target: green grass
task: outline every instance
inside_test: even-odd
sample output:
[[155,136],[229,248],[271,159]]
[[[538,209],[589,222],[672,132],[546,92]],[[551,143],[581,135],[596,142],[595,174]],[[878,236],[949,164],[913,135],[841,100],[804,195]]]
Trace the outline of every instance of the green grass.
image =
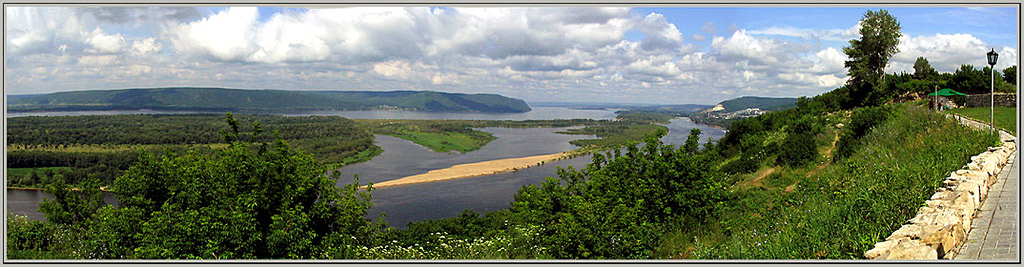
[[436,152],[449,152],[454,151],[464,153],[478,149],[496,138],[491,135],[487,138],[483,138],[459,132],[443,132],[439,133],[411,131],[407,130],[399,130],[399,131],[383,133],[383,134],[411,141],[415,143],[428,148]]
[[[1016,108],[1010,107],[995,107],[994,122],[996,127],[1007,131],[1016,136],[1016,117],[1017,113]],[[972,108],[964,108],[949,110],[947,111],[950,112],[961,115],[983,122],[988,122],[991,120],[990,115],[991,111],[989,107],[974,107]]]
[[[873,128],[862,138],[864,145],[847,158],[817,169],[814,164],[765,177],[762,181],[766,186],[739,189],[731,193],[733,199],[716,219],[696,229],[723,229],[714,231],[691,231],[692,249],[674,254],[707,259],[858,259],[877,242],[882,240],[913,216],[949,173],[962,167],[969,159],[997,142],[996,138],[985,131],[972,130],[942,116],[920,108],[903,106],[896,108],[896,116]],[[784,186],[795,184],[792,192],[785,192]],[[676,244],[687,243],[682,240],[666,240]],[[808,177],[809,170],[816,170]]]
[[57,172],[63,170],[70,170],[72,167],[42,167],[38,168],[7,168],[7,177],[21,177],[26,175],[31,172],[35,172],[37,175],[43,173],[47,170],[52,170],[53,172]]

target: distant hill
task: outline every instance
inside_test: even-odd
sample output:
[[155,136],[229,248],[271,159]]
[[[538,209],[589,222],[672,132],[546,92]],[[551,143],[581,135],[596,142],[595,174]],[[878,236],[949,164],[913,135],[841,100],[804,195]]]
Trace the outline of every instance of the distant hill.
[[707,105],[690,104],[684,104],[680,105],[657,105],[637,107],[629,107],[628,109],[632,111],[655,112],[661,113],[672,114],[678,116],[684,116],[701,110],[712,106]]
[[[733,112],[751,108],[757,108],[761,110],[769,111],[780,110],[796,106],[797,98],[777,98],[763,97],[745,96],[738,98],[723,101],[719,103],[722,109],[714,111],[729,112]],[[717,109],[717,105],[716,107],[713,109]]]
[[8,112],[40,111],[130,110],[139,109],[262,112],[276,112],[330,110],[400,109],[433,112],[518,113],[532,110],[525,101],[494,94],[467,94],[426,91],[298,91],[276,90],[253,90],[218,88],[194,88],[177,87],[173,88],[158,88],[62,92],[40,95],[8,96]]

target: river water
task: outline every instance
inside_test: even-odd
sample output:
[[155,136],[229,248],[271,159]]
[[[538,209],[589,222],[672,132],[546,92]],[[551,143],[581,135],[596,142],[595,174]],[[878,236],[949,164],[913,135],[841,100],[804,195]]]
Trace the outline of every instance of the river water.
[[[557,167],[573,166],[580,169],[592,160],[588,155],[512,172],[460,179],[382,188],[377,189],[372,193],[374,206],[368,212],[368,217],[377,220],[384,219],[390,226],[402,228],[409,222],[458,216],[465,208],[480,212],[499,210],[507,207],[518,190],[526,185],[542,183],[548,176],[556,176]],[[385,150],[380,155],[369,161],[340,168],[339,185],[351,183],[353,175],[359,174],[361,183],[386,181],[461,164],[508,158],[557,153],[576,149],[568,141],[596,137],[585,135],[566,135],[555,133],[567,128],[481,128],[499,137],[480,149],[465,153],[438,153],[403,139],[380,135],[376,136],[376,144]],[[582,110],[559,107],[536,107],[530,112],[515,114],[455,113],[434,113],[403,111],[339,111],[280,115],[293,116],[324,115],[361,119],[459,119],[482,120],[570,119],[574,118],[611,119],[615,117],[614,110]],[[724,131],[710,126],[695,124],[687,118],[675,118],[667,126],[670,132],[660,140],[666,143],[683,144],[691,129],[696,128],[702,130],[701,143],[722,138]],[[40,191],[6,190],[7,211],[26,215],[34,219],[43,219],[36,205],[49,195]],[[67,112],[33,113],[27,115],[40,116],[139,114],[182,114],[178,112],[139,111],[101,112]],[[106,194],[104,199],[109,203],[117,203],[112,195]],[[27,116],[25,112],[7,116]]]

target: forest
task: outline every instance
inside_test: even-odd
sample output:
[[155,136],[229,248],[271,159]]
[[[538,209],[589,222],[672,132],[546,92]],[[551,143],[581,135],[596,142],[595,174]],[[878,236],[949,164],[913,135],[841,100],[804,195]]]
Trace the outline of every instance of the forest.
[[[210,155],[216,149],[225,147],[223,133],[229,129],[224,123],[223,115],[194,114],[190,115],[109,115],[87,116],[20,117],[7,119],[7,168],[23,169],[28,168],[71,167],[54,171],[29,172],[32,176],[8,177],[8,186],[42,187],[52,181],[55,174],[60,176],[70,183],[78,183],[91,176],[98,178],[102,184],[109,185],[138,159],[140,151],[158,154],[173,153],[180,154],[194,150]],[[243,138],[259,142],[272,140],[276,136],[309,153],[322,163],[338,166],[366,160],[379,153],[381,149],[373,144],[373,135],[351,120],[339,117],[311,116],[293,117],[262,115],[239,115],[237,127],[241,130]]]

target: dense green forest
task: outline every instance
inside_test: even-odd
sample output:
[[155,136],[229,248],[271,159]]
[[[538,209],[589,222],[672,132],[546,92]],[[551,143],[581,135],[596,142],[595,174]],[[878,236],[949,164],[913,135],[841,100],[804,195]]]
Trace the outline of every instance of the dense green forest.
[[[458,217],[410,223],[405,230],[372,223],[365,217],[373,187],[363,192],[357,182],[339,189],[312,156],[292,148],[287,141],[239,133],[237,121],[227,120],[230,129],[220,133],[229,146],[209,148],[216,153],[144,154],[112,186],[122,203],[120,207],[102,206],[96,179],[87,179],[73,185],[60,181],[46,186],[55,198],[40,205],[50,222],[33,221],[20,216],[8,216],[8,256],[14,258],[150,258],[463,259],[638,259],[663,258],[732,259],[855,259],[910,218],[950,173],[999,140],[984,130],[973,130],[929,109],[927,100],[900,102],[898,96],[925,90],[912,84],[928,84],[927,68],[911,76],[884,74],[885,63],[897,52],[901,26],[886,10],[865,12],[859,36],[845,50],[850,79],[846,85],[815,97],[798,99],[795,107],[733,122],[723,139],[699,148],[699,130],[693,130],[683,146],[665,145],[658,140],[666,132],[655,129],[642,140],[627,140],[627,147],[594,154],[592,162],[582,169],[565,168],[539,185],[522,186],[507,209],[480,214],[468,210]],[[621,128],[666,120],[664,116],[625,113],[614,123],[597,123],[575,131],[593,134],[630,132]],[[511,123],[526,126],[527,122],[457,122],[463,124]]]
[[[76,183],[95,175],[104,185],[108,185],[138,159],[140,150],[158,154],[169,152],[180,153],[195,150],[209,154],[216,148],[221,148],[225,146],[222,132],[230,130],[224,123],[222,115],[108,115],[86,116],[20,117],[9,118],[7,126],[7,168],[73,167],[69,169],[32,174],[34,177],[16,176],[8,180],[8,185],[28,187],[40,187],[51,182],[56,174],[72,183]],[[320,162],[337,166],[370,159],[381,151],[373,142],[373,136],[354,121],[339,117],[312,116],[292,117],[261,115],[241,115],[236,117],[245,138],[258,142],[270,141],[276,135],[312,155]],[[255,137],[251,136],[258,128],[265,133]]]
[[8,111],[13,112],[38,111],[51,111],[143,109],[167,110],[268,112],[281,112],[323,110],[354,110],[392,108],[433,112],[459,112],[514,113],[530,111],[531,109],[523,100],[510,98],[494,94],[465,94],[424,91],[312,91],[258,90],[229,89],[221,88],[148,88],[141,89],[103,90],[63,92],[42,95],[13,97],[9,99]]

